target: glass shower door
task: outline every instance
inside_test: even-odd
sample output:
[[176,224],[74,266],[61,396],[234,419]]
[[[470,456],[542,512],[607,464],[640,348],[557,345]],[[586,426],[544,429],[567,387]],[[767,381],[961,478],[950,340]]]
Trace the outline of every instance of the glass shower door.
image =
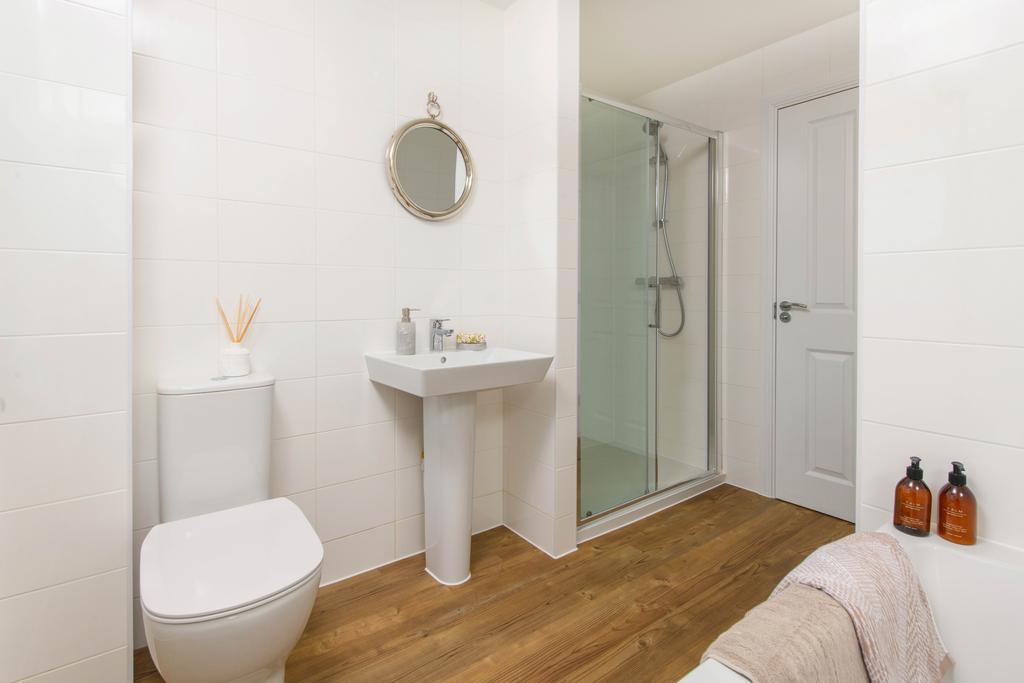
[[649,325],[655,292],[648,279],[657,272],[657,237],[653,230],[656,168],[652,161],[657,148],[657,127],[648,118],[584,97],[581,103],[581,190],[579,350],[578,373],[580,383],[579,436],[580,520],[616,508],[656,490],[656,374],[657,333]]

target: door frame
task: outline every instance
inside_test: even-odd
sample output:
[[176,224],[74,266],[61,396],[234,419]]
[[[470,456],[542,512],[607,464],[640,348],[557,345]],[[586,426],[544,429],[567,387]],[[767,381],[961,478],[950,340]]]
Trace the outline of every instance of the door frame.
[[[776,468],[776,372],[777,332],[773,308],[776,300],[777,270],[777,231],[778,117],[781,109],[855,88],[860,85],[858,79],[840,79],[816,88],[797,91],[768,100],[765,109],[763,133],[765,142],[762,166],[762,191],[761,272],[761,339],[767,343],[762,344],[761,357],[763,396],[762,394],[761,462],[765,464],[760,476],[763,495],[776,498],[775,472]],[[860,226],[860,212],[858,211],[854,234],[859,238]],[[859,291],[859,265],[856,271]],[[860,100],[858,106],[858,122],[860,118]]]

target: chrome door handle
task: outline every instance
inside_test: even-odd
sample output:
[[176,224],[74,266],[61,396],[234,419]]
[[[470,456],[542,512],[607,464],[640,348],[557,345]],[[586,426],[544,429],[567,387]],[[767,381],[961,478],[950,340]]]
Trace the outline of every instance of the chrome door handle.
[[809,308],[806,304],[787,301],[781,301],[779,304],[779,309],[783,311],[797,310],[809,312]]

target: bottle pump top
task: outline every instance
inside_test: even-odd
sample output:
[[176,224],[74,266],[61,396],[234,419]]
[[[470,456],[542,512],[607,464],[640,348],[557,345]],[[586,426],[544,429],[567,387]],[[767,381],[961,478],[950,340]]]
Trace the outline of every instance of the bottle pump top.
[[410,313],[412,311],[418,311],[421,309],[415,308],[403,307],[401,310],[401,322],[411,322]]
[[915,456],[910,458],[912,464],[906,468],[906,475],[913,480],[923,480],[923,471],[920,465],[921,458]]
[[948,480],[950,484],[958,486],[965,486],[967,479],[964,466],[962,463],[955,461],[952,462],[953,469],[948,476]]

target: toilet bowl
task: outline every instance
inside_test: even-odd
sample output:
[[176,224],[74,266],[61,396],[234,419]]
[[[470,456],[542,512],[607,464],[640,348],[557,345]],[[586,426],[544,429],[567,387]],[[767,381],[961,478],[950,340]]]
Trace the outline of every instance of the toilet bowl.
[[316,597],[323,558],[322,544],[303,513],[288,499],[276,498],[156,525],[147,536],[141,548],[139,585],[144,626],[152,659],[167,683],[283,683],[285,660],[302,633]]

